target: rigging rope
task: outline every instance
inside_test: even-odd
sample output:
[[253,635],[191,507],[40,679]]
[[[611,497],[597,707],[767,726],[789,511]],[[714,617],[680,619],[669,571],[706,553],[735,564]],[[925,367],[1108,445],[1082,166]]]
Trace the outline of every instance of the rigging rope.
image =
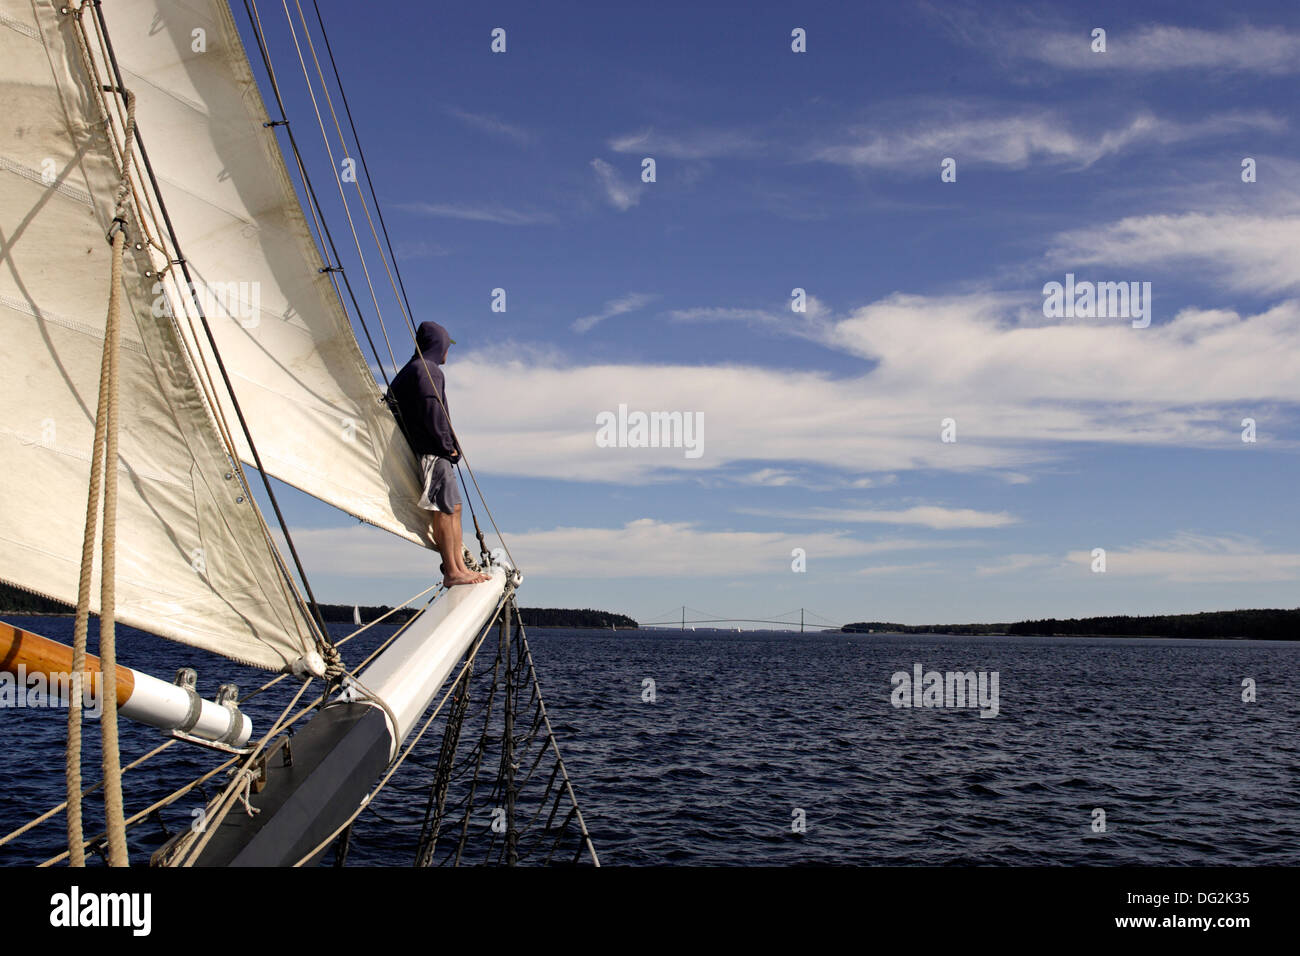
[[[126,98],[127,114],[117,190],[114,199],[114,220],[107,236],[112,246],[109,291],[93,445],[92,449],[75,624],[65,768],[69,852],[72,866],[84,866],[81,788],[81,716],[90,598],[96,538],[100,538],[101,574],[100,612],[101,734],[105,816],[110,866],[128,866],[121,784],[121,768],[117,730],[115,634],[115,566],[118,460],[119,401],[118,358],[121,323],[122,271],[126,237],[126,220],[135,127],[135,96],[121,86],[101,88]],[[82,57],[90,60],[88,42],[81,19],[84,6],[76,10],[74,31]],[[102,486],[103,531],[96,527]],[[108,119],[98,99],[101,115]]]
[[[116,519],[118,494],[118,437],[120,420],[118,350],[121,322],[121,282],[125,241],[124,206],[126,185],[124,181],[119,196],[113,236],[112,285],[110,292],[104,357],[106,374],[109,379],[106,438],[99,463],[92,459],[92,467],[104,467],[104,517],[101,556],[100,643],[103,712],[101,716],[102,754],[106,824],[109,838],[110,866],[128,866],[122,796],[117,717],[117,676],[115,638]],[[129,120],[126,156],[130,157],[129,143],[134,127],[135,97],[128,91],[123,91],[128,99]],[[74,701],[73,711],[80,706],[80,701]]]

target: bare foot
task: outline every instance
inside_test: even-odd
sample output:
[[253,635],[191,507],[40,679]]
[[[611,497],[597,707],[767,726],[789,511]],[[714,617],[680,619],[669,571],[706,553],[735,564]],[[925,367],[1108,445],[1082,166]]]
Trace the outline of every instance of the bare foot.
[[489,579],[485,575],[468,572],[463,572],[457,571],[450,574],[444,574],[444,586],[449,588],[454,586],[480,583]]

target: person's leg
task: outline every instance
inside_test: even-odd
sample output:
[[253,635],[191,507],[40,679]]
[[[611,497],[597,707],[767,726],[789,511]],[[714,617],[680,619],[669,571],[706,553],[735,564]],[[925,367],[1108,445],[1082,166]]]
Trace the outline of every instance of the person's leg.
[[464,566],[462,552],[463,546],[459,524],[458,514],[436,511],[432,515],[432,527],[435,543],[443,560],[444,576],[443,582],[446,587],[476,583],[487,580],[486,576],[471,572]]
[[425,460],[427,465],[425,494],[421,500],[421,507],[432,507],[431,526],[435,544],[443,560],[444,585],[448,587],[465,584],[472,584],[488,580],[486,575],[470,571],[463,559],[463,536],[460,518],[461,508],[460,496],[453,467],[448,460],[428,456]]
[[[457,567],[461,573],[472,577],[477,581],[488,581],[488,575],[471,571],[465,563],[463,545],[455,548]],[[462,506],[456,503],[452,516],[454,527],[454,541],[463,543],[463,532],[461,520]]]
[[445,511],[433,511],[433,540],[438,546],[438,554],[442,554],[442,587],[453,588],[460,584],[474,584],[483,579],[465,569],[461,563],[460,552],[460,531],[455,514],[449,514]]

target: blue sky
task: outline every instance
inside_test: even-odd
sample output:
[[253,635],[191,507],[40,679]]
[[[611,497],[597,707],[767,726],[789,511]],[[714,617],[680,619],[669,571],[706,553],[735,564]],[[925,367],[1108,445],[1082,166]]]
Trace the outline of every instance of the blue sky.
[[[326,0],[321,7],[416,315],[444,323],[458,341],[446,372],[453,418],[499,524],[525,573],[524,604],[610,608],[647,620],[682,603],[728,616],[764,616],[804,606],[835,622],[870,619],[917,624],[1295,605],[1300,565],[1295,487],[1300,377],[1300,145],[1294,106],[1300,83],[1300,8],[1293,3],[884,4],[602,5],[480,4],[469,10],[391,2],[361,16],[353,5]],[[286,488],[286,511],[321,599],[391,603],[425,587],[437,559]],[[1151,326],[1138,329],[1123,317],[1045,318],[1042,286],[1070,272],[1082,282],[1151,282]],[[703,451],[596,446],[596,416],[619,407],[703,416]],[[320,193],[336,193],[280,7],[261,10],[288,106]],[[392,298],[380,301],[389,328],[410,344]],[[942,419],[956,420],[957,442],[940,441]],[[1091,571],[1093,548],[1106,548],[1107,572]],[[807,311],[791,311],[793,288],[807,290]],[[490,52],[495,27],[506,30],[506,53]],[[806,30],[807,52],[792,52],[792,29]],[[1244,417],[1256,419],[1257,442],[1242,442]],[[656,160],[656,182],[641,182],[643,158]],[[956,182],[940,181],[944,158],[956,160]],[[1257,182],[1242,182],[1243,158],[1255,159]],[[491,311],[494,288],[506,289],[506,312]],[[1106,29],[1106,52],[1090,49],[1095,27]],[[806,572],[791,570],[793,548],[806,552]],[[342,207],[325,205],[340,239]]]

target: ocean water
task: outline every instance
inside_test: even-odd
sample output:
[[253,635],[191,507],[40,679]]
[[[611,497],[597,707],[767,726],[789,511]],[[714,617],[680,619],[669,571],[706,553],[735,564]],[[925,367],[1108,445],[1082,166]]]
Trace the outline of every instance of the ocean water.
[[[1300,642],[923,636],[624,632],[530,629],[529,636],[550,717],[596,847],[604,864],[790,865],[1300,865]],[[63,799],[64,711],[1,709],[5,746],[0,754],[0,835]],[[355,828],[351,864],[409,865],[440,740],[436,726]],[[923,670],[998,672],[998,716],[981,719],[978,708],[893,707],[891,676]],[[182,665],[197,666],[204,696],[231,678],[249,690],[265,678],[226,661],[120,628],[119,657],[164,679]],[[218,762],[209,753],[179,744],[124,780],[128,813],[136,811]],[[195,793],[131,833],[132,861],[141,862],[205,802]],[[31,864],[64,849],[62,815],[0,849],[0,865]],[[122,723],[123,762],[159,743],[159,733]],[[7,618],[54,639],[70,640],[70,618]],[[280,692],[248,702],[246,711],[262,728],[289,698]],[[89,725],[83,775],[97,780],[97,727]],[[1254,681],[1256,701],[1242,701],[1245,679]],[[381,626],[365,637],[373,643],[390,632]],[[89,802],[87,829],[100,808]]]

